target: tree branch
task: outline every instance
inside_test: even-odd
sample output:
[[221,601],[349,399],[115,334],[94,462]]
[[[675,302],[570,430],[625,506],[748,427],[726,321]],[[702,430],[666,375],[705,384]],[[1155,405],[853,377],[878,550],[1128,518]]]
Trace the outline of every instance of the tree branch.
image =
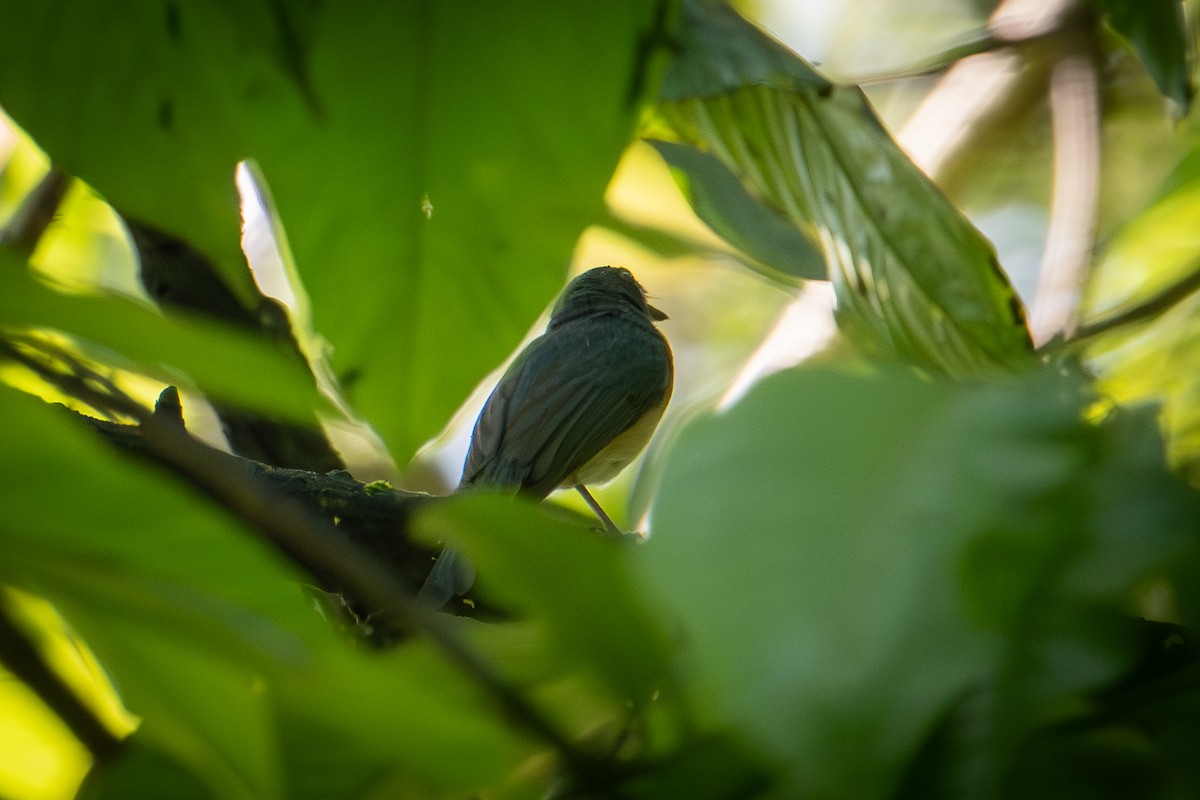
[[[0,338],[0,351],[62,388],[67,385],[85,402],[135,420],[136,426],[100,422],[97,426],[115,441],[125,439],[123,446],[163,465],[206,494],[310,572],[383,618],[392,630],[426,635],[502,708],[506,715],[556,752],[577,786],[605,786],[617,777],[609,761],[580,749],[520,691],[464,642],[445,615],[417,603],[413,585],[387,555],[397,548],[408,557],[415,551],[404,532],[404,524],[418,505],[440,499],[391,490],[375,491],[340,472],[319,475],[268,467],[213,448],[192,437],[183,426],[175,390],[168,388],[152,412],[110,385],[111,394],[78,376],[63,376]],[[350,505],[364,508],[363,516],[386,521],[381,528],[348,525]],[[70,355],[59,353],[57,358],[69,361]],[[135,447],[129,439],[141,440]],[[313,501],[321,511],[313,512]]]
[[[140,280],[150,297],[168,313],[182,310],[220,320],[279,343],[310,368],[293,334],[287,309],[275,299],[260,295],[257,308],[247,309],[227,285],[210,259],[182,239],[127,216],[122,216],[138,256]],[[328,440],[315,417],[309,425],[299,425],[218,403],[213,403],[231,448],[240,455],[271,464],[320,472],[344,468],[344,462]]]
[[942,77],[901,128],[896,137],[913,160],[950,196],[972,179],[978,166],[970,156],[980,150],[980,144],[1004,129],[1000,123],[1041,102],[1058,37],[1076,26],[1088,24],[1077,0],[1003,0],[994,10],[988,21],[989,35],[1014,45],[973,55],[955,63]]
[[263,481],[229,469],[228,455],[205,445],[162,416],[152,414],[141,420],[140,428],[148,445],[159,455],[170,460],[175,470],[203,489],[259,533],[309,567],[329,574],[346,592],[405,627],[430,637],[446,656],[483,688],[514,721],[552,747],[576,779],[589,784],[603,768],[599,760],[580,750],[513,685],[463,642],[447,622],[446,616],[421,605],[388,565],[344,534],[339,527],[308,513],[302,505],[271,488]]
[[[362,484],[342,469],[324,473],[276,467],[203,445],[208,451],[205,462],[210,469],[248,482],[234,496],[213,491],[210,481],[198,480],[194,470],[187,469],[160,434],[157,440],[148,434],[167,427],[200,445],[185,429],[178,392],[173,386],[162,392],[152,412],[128,396],[104,377],[47,342],[0,340],[0,355],[22,365],[63,392],[114,418],[134,419],[134,424],[107,421],[81,414],[77,417],[124,451],[162,466],[219,502],[227,505],[231,497],[263,490],[269,499],[282,498],[301,507],[304,514],[337,526],[338,537],[348,539],[391,568],[410,591],[419,587],[429,572],[436,550],[412,541],[408,534],[408,521],[418,506],[435,498],[422,494],[406,492],[381,484]],[[285,548],[285,553],[313,575],[324,588],[337,593],[343,588],[321,563]]]
[[1081,26],[1064,34],[1062,53],[1052,69],[1049,88],[1049,102],[1053,127],[1054,159],[1053,192],[1049,223],[1037,288],[1029,320],[1034,343],[1039,344],[1057,336],[1070,336],[1078,326],[1078,308],[1083,285],[1093,256],[1099,208],[1101,144],[1101,121],[1097,56],[1093,37],[1095,28]]

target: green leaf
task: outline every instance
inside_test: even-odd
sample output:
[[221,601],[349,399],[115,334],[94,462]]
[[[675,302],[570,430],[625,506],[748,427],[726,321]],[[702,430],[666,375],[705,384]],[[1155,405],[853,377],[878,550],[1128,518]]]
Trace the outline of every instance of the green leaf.
[[364,653],[349,642],[337,640],[317,653],[318,657],[307,669],[283,668],[267,688],[276,697],[278,737],[283,746],[287,798],[359,797],[364,786],[378,786],[379,796],[429,797],[437,791],[464,793],[512,780],[519,783],[536,781],[534,776],[513,775],[519,765],[539,752],[493,711],[490,698],[481,696],[479,688],[428,644],[413,642],[386,654]]
[[1109,25],[1132,45],[1162,94],[1177,104],[1183,116],[1188,112],[1194,92],[1189,61],[1189,35],[1185,15],[1184,3],[1174,0],[1156,0],[1152,2],[1136,2],[1132,0],[1095,0]]
[[217,796],[181,764],[152,745],[146,745],[141,735],[134,735],[124,741],[121,753],[115,761],[88,775],[78,795],[79,800],[152,800],[156,798],[169,797],[179,800],[212,800]]
[[[713,231],[760,263],[784,275],[810,280],[825,279],[826,273],[823,257],[810,240],[780,212],[750,194],[733,173],[715,157],[688,146],[666,141],[648,141],[672,168],[696,213]],[[779,277],[767,270],[768,277]]]
[[333,362],[355,404],[402,461],[437,431],[475,384],[509,353],[562,284],[577,237],[588,224],[603,218],[603,192],[632,130],[642,66],[637,54],[639,35],[654,14],[654,5],[642,2],[471,5],[278,3],[127,3],[72,0],[52,6],[0,7],[0,104],[63,168],[87,181],[120,210],[184,238],[218,261],[233,286],[248,280],[239,251],[234,166],[239,159],[254,157],[266,178],[313,306],[314,328],[331,343]]
[[[219,798],[352,797],[377,776],[396,773],[427,788],[466,791],[499,781],[532,751],[494,717],[468,681],[425,645],[408,645],[384,656],[368,653],[342,638],[308,605],[298,584],[305,579],[262,542],[162,472],[119,455],[68,412],[0,386],[0,413],[8,426],[0,445],[0,580],[49,598],[97,655],[129,710],[143,720],[137,735],[184,768]],[[318,746],[330,752],[324,762],[311,757]],[[321,786],[323,794],[309,793],[308,784]]]
[[[256,546],[239,547],[219,518],[182,493],[109,452],[95,434],[70,419],[68,413],[3,388],[0,399],[8,426],[0,460],[6,499],[0,510],[1,579],[50,598],[98,653],[131,711],[143,717],[146,737],[196,771],[222,797],[279,797],[266,708],[252,690],[252,667],[303,652],[294,636],[270,622],[264,613],[278,607],[279,592],[263,591],[260,580],[288,581],[289,575]],[[255,657],[242,665],[228,656]]]
[[742,743],[718,737],[713,737],[693,742],[674,759],[663,764],[658,771],[632,782],[630,796],[652,800],[700,800],[757,797],[770,787],[767,772]]
[[10,252],[0,251],[0,327],[47,328],[81,339],[82,346],[91,346],[97,359],[116,366],[130,368],[169,383],[194,384],[210,396],[299,421],[311,421],[313,409],[323,404],[310,374],[294,352],[218,322],[176,314],[168,319],[147,306],[120,296],[64,294],[37,282]]
[[605,537],[585,525],[566,523],[533,506],[503,496],[475,494],[420,509],[414,519],[415,529],[430,542],[449,541],[464,551],[476,569],[481,592],[545,626],[553,642],[555,652],[596,675],[623,700],[644,704],[666,677],[667,650],[664,633],[633,588],[628,562],[632,545]]
[[693,677],[690,696],[707,724],[745,734],[791,774],[788,793],[816,797],[876,797],[892,795],[911,758],[942,714],[969,691],[983,693],[985,711],[973,726],[976,787],[998,787],[1017,745],[1035,722],[1079,712],[1084,692],[1112,679],[1127,661],[1119,610],[1139,581],[1178,554],[1200,510],[1197,498],[1165,471],[1148,414],[1093,425],[1082,420],[1087,395],[1055,375],[1038,374],[992,387],[931,383],[896,373],[851,376],[816,369],[787,372],[766,380],[729,413],[699,420],[682,434],[669,458],[654,512],[654,533],[637,563],[684,628],[683,673]]
[[[1200,144],[1193,143],[1150,205],[1127,222],[1111,237],[1090,276],[1084,311],[1091,322],[1120,316],[1166,295],[1174,295],[1174,303],[1152,307],[1090,343],[1087,354],[1100,375],[1102,388],[1117,401],[1124,403],[1152,402],[1161,404],[1171,459],[1194,478],[1200,475],[1200,380],[1192,366],[1200,356],[1200,298],[1195,294],[1196,277],[1200,272],[1200,235],[1194,222],[1200,213]],[[1175,286],[1193,287],[1182,293],[1172,291]]]
[[783,212],[795,227],[821,244],[837,295],[839,324],[863,350],[887,357],[900,357],[928,371],[967,376],[1028,363],[1031,346],[1020,302],[998,264],[990,244],[941,194],[892,141],[857,88],[835,85],[722,5],[694,0],[686,4],[676,57],[663,82],[661,112],[683,142],[711,154],[739,177],[749,193]]

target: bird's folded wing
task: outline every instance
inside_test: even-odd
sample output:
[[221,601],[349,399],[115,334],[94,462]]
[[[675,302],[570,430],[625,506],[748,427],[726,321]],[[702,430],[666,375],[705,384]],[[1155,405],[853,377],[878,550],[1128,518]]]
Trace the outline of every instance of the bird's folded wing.
[[479,419],[464,474],[464,483],[520,486],[535,495],[543,497],[661,402],[671,379],[664,343],[655,331],[644,324],[630,323],[631,329],[621,329],[616,320],[608,322],[611,326],[601,337],[584,325],[575,330],[561,329],[534,342],[502,378]]

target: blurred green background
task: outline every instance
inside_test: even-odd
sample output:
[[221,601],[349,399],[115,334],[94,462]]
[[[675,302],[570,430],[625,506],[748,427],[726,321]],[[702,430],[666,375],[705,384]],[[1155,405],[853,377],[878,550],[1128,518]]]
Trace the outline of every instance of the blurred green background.
[[[440,494],[453,488],[478,404],[570,275],[599,264],[627,265],[667,314],[678,379],[671,408],[645,458],[598,495],[627,527],[654,532],[646,548],[616,555],[528,513],[482,504],[433,513],[427,531],[461,537],[532,630],[466,630],[469,642],[519,678],[563,726],[584,735],[618,727],[625,701],[671,667],[660,705],[637,706],[640,756],[656,767],[630,796],[685,796],[712,752],[711,793],[868,797],[971,786],[970,796],[1000,796],[1014,787],[1087,792],[1102,763],[1129,763],[1130,787],[1180,797],[1200,781],[1171,748],[1192,729],[1180,716],[1093,723],[1098,687],[1112,688],[1134,657],[1120,618],[1194,623],[1195,498],[1163,466],[1197,483],[1200,313],[1192,287],[1200,264],[1200,159],[1192,95],[1196,4],[968,2],[964,0],[767,0],[737,9],[836,83],[857,84],[900,149],[892,149],[851,90],[834,89],[741,30],[671,43],[681,11],[646,3],[335,7],[322,3],[105,3],[0,4],[0,221],[10,230],[51,164],[77,178],[31,252],[7,241],[0,266],[0,327],[23,346],[72,347],[130,395],[149,404],[168,382],[182,385],[189,429],[220,445],[222,402],[300,422],[316,410],[354,477]],[[380,656],[350,646],[298,600],[296,570],[248,539],[227,514],[144,466],[119,460],[44,406],[6,388],[0,486],[3,606],[96,714],[138,748],[87,796],[121,796],[155,776],[197,797],[527,796],[552,783],[541,746],[511,724],[425,640]],[[312,374],[252,334],[152,310],[126,230],[114,209],[193,245],[247,306],[262,292],[284,300]],[[92,759],[18,679],[0,680],[0,797],[72,798]],[[50,401],[88,408],[1,359],[2,382]],[[1024,302],[1042,358],[1031,356],[1008,283]],[[1100,742],[1061,733],[1057,722],[1113,736]],[[901,153],[927,172],[945,203]],[[978,729],[955,730],[955,712]]]

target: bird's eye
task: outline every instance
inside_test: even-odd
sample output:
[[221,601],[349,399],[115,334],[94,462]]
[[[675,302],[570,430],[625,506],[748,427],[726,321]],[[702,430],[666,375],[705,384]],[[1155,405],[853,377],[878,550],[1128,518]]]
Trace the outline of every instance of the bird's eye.
[[618,272],[620,276],[624,279],[629,280],[633,279],[632,273],[628,270],[624,268],[618,268]]

